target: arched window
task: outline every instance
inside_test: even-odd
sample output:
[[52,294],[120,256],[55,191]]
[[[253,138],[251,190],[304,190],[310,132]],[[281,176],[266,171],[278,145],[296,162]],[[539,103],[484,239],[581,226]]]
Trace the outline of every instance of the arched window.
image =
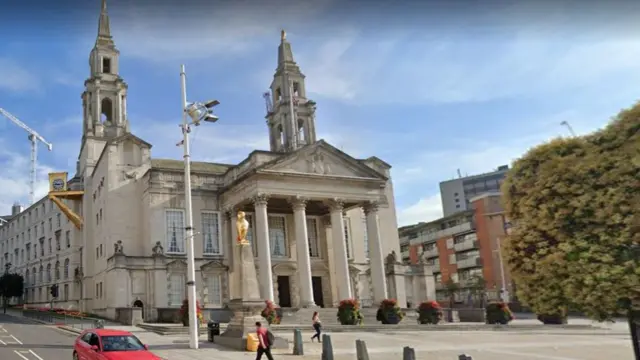
[[69,277],[69,269],[70,263],[69,259],[65,259],[64,264],[64,279],[68,279]]
[[113,104],[110,98],[103,98],[101,102],[101,119],[100,119],[103,123],[107,121],[112,122],[113,120]]
[[47,282],[51,282],[52,281],[51,264],[48,264],[46,270],[47,274],[46,275]]
[[54,278],[57,282],[60,278],[60,262],[58,261],[56,261],[54,271]]
[[27,269],[25,275],[24,279],[25,281],[25,285],[28,286],[30,285],[30,273],[29,269]]
[[44,280],[44,269],[42,265],[39,268],[39,276],[38,274],[39,282],[41,282],[41,284]]
[[32,284],[34,284],[35,286],[36,280],[37,269],[34,266],[32,269]]
[[298,119],[298,124],[297,135],[298,139],[297,140],[302,144],[303,142],[304,144],[306,140],[305,137],[305,131],[304,120],[302,119]]
[[283,146],[285,143],[285,136],[283,128],[281,124],[277,127],[279,141],[281,146]]

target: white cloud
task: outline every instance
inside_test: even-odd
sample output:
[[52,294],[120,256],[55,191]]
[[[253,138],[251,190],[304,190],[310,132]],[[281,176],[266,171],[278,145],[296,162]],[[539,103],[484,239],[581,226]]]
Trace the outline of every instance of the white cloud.
[[[0,174],[0,215],[7,215],[11,213],[11,206],[17,202],[25,207],[29,205],[30,179],[30,172],[31,166],[29,158],[20,154],[3,149],[2,151],[3,143],[0,138],[0,166],[3,170]],[[50,167],[40,163],[37,168],[37,180],[35,190],[36,200],[41,198],[47,194],[48,190],[48,173],[54,170]]]
[[419,222],[427,222],[435,220],[443,216],[441,198],[440,193],[427,196],[421,199],[417,202],[409,206],[399,210],[397,213],[398,221],[398,225],[401,226],[415,224]]
[[265,44],[260,40],[266,38],[277,38],[280,29],[302,25],[315,21],[333,0],[322,0],[310,2],[283,0],[274,0],[267,2],[258,2],[236,1],[226,3],[214,2],[209,3],[201,2],[196,6],[167,8],[150,2],[150,7],[145,4],[126,4],[121,7],[110,9],[112,24],[111,28],[119,48],[129,56],[160,62],[190,59],[205,59],[219,57],[227,57],[247,52]]
[[40,80],[35,75],[13,60],[5,58],[0,58],[0,90],[5,90],[13,92],[17,92],[36,91],[40,89]]

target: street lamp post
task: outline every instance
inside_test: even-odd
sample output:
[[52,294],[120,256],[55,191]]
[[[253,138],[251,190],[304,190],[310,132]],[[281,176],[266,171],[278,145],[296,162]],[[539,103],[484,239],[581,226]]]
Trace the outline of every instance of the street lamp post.
[[205,103],[188,103],[186,92],[186,79],[185,66],[181,64],[181,72],[182,118],[182,124],[180,125],[183,135],[183,140],[176,145],[183,145],[184,155],[184,178],[185,206],[186,220],[185,233],[187,256],[187,291],[189,326],[189,344],[191,349],[198,349],[199,345],[198,338],[199,325],[197,315],[196,291],[195,276],[194,235],[192,208],[191,180],[190,175],[190,150],[189,135],[191,125],[195,126],[199,126],[201,121],[214,122],[219,119],[212,112],[212,108],[220,103],[216,99]]
[[[508,290],[506,287],[506,279],[501,244],[501,236],[497,237],[497,242],[498,252],[500,264],[501,288],[501,298],[503,302],[508,303],[510,302],[510,295]],[[501,218],[503,226],[504,234],[507,235],[511,226],[511,224],[506,221],[504,214],[501,214]]]

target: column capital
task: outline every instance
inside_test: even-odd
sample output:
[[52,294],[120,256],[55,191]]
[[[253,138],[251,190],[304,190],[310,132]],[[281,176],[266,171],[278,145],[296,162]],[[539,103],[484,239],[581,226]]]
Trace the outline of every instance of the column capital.
[[365,202],[362,207],[365,215],[367,215],[370,213],[375,213],[378,211],[379,207],[379,203],[376,201],[367,201],[369,202]]
[[238,207],[229,205],[222,208],[224,214],[227,219],[233,218],[236,214],[237,210],[237,208]]
[[338,198],[335,198],[331,199],[326,202],[332,212],[342,212],[344,208],[344,199]]
[[322,217],[322,222],[324,227],[329,228],[331,227],[331,220],[329,216],[326,216]]
[[306,207],[306,205],[309,200],[308,198],[300,196],[296,196],[289,199],[288,200],[288,201],[291,205],[294,211],[297,210],[304,210]]
[[258,193],[258,194],[252,197],[251,200],[253,202],[254,206],[266,206],[268,201],[270,197],[270,195],[265,193]]

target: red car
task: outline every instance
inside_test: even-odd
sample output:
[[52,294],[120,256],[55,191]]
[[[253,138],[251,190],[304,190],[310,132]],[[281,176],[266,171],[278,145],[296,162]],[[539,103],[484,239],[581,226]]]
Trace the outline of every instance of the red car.
[[129,332],[117,330],[99,329],[93,329],[91,330],[86,330],[78,336],[74,344],[73,360],[164,360],[149,351],[147,345],[145,345],[135,336]]

